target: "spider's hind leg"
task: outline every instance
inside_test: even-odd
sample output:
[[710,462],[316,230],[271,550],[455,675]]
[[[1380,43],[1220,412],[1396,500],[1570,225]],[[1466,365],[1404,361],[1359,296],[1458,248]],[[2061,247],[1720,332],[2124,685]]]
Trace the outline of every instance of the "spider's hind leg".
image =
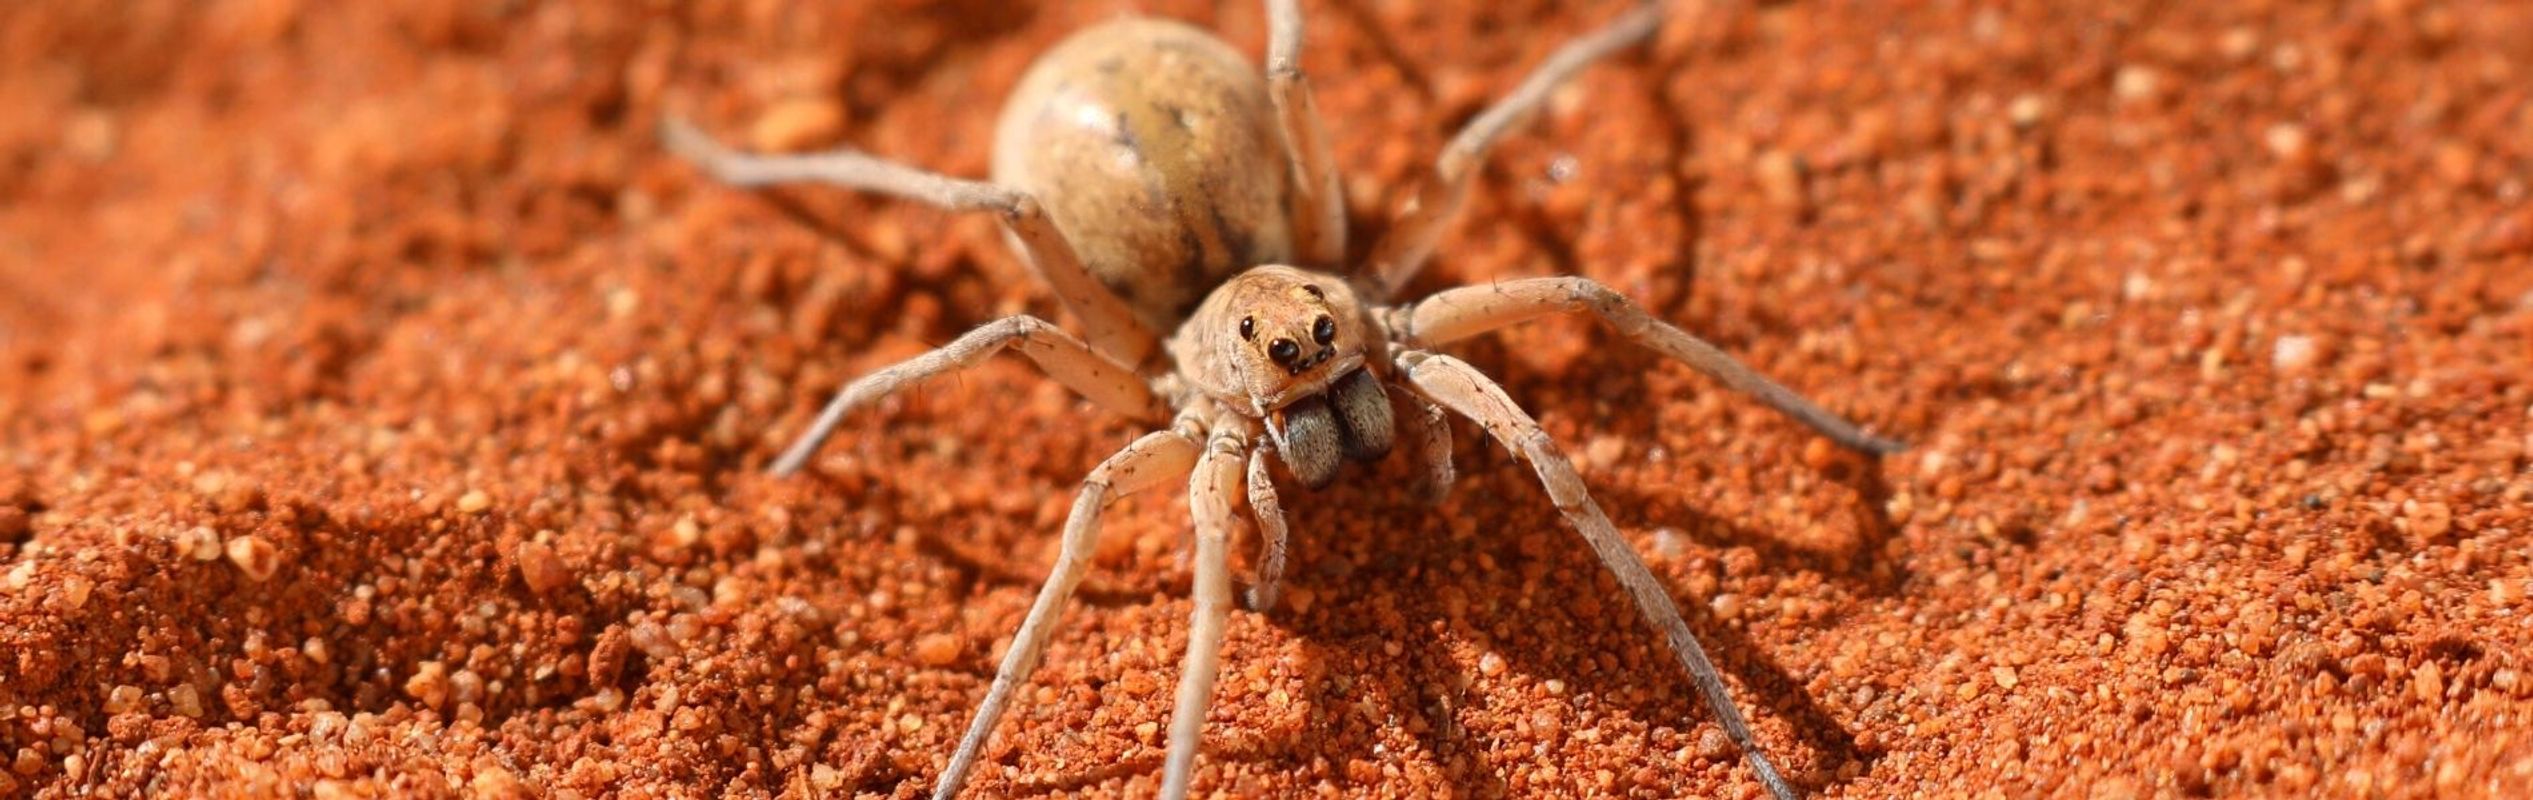
[[1298,63],[1304,30],[1297,0],[1267,0],[1270,34],[1266,66],[1271,101],[1275,107],[1284,148],[1292,168],[1292,214],[1297,253],[1308,267],[1324,269],[1334,268],[1344,260],[1346,240],[1345,204],[1324,124],[1320,119],[1308,80]]
[[679,118],[663,121],[659,133],[665,148],[726,184],[744,188],[797,184],[822,184],[909,199],[953,211],[993,211],[1019,242],[1031,262],[1060,300],[1079,317],[1086,339],[1094,349],[1129,367],[1139,366],[1158,346],[1158,337],[1138,320],[1124,302],[1092,275],[1037,200],[1029,193],[989,182],[949,177],[847,148],[799,155],[748,154],[732,150]]

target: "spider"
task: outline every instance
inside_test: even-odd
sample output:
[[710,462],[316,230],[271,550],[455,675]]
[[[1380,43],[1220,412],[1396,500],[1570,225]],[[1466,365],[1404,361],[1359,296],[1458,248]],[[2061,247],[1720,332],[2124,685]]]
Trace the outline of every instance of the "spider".
[[1554,313],[1589,313],[1629,340],[1684,362],[1851,449],[1880,455],[1903,448],[1823,409],[1599,284],[1579,276],[1523,279],[1396,299],[1464,207],[1476,168],[1496,140],[1581,69],[1652,36],[1664,10],[1649,1],[1560,49],[1453,137],[1418,192],[1361,265],[1345,266],[1346,215],[1326,137],[1298,59],[1303,23],[1295,0],[1266,0],[1270,34],[1263,76],[1232,47],[1193,26],[1131,17],[1081,31],[1038,59],[1017,86],[998,119],[991,183],[942,176],[849,149],[790,156],[739,154],[674,118],[662,124],[665,146],[723,183],[743,187],[815,182],[896,196],[952,210],[992,212],[1084,331],[1080,338],[1034,315],[992,321],[939,348],[849,383],[771,467],[778,476],[799,471],[848,413],[908,387],[1014,349],[1100,407],[1156,426],[1090,471],[1064,525],[1058,557],[934,790],[938,800],[956,795],[1018,687],[1030,676],[1089,563],[1103,510],[1120,497],[1184,476],[1196,535],[1189,639],[1169,730],[1161,797],[1186,795],[1214,688],[1232,595],[1228,548],[1237,503],[1245,502],[1263,549],[1246,599],[1253,610],[1272,609],[1286,558],[1287,527],[1272,474],[1276,463],[1307,488],[1326,487],[1352,462],[1373,462],[1402,446],[1421,465],[1424,488],[1438,498],[1454,479],[1447,411],[1473,421],[1532,469],[1557,507],[1663,638],[1760,780],[1777,798],[1797,795],[1755,742],[1714,667],[1661,584],[1591,498],[1576,471],[1536,421],[1485,374],[1436,347]]

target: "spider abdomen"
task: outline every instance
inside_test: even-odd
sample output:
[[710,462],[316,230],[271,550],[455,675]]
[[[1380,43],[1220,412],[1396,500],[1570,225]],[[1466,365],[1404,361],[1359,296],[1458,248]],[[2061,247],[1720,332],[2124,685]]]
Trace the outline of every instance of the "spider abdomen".
[[1002,110],[994,146],[994,181],[1037,196],[1092,275],[1123,299],[1143,324],[1156,331],[1173,331],[1214,287],[1251,266],[1291,261],[1293,245],[1287,200],[1290,176],[1265,81],[1236,50],[1202,30],[1174,21],[1129,17],[1091,28],[1064,41],[1034,63]]

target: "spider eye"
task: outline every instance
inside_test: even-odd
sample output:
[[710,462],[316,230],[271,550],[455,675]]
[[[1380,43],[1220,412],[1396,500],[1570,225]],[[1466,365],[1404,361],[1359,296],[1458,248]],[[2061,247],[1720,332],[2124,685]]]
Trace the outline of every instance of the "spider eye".
[[1243,317],[1239,324],[1239,330],[1240,334],[1244,340],[1254,340],[1255,331],[1254,318],[1248,317]]
[[1336,334],[1335,326],[1332,319],[1325,314],[1316,319],[1313,330],[1313,338],[1318,344],[1327,345],[1332,342]]
[[1324,299],[1325,295],[1322,289],[1316,285],[1307,283],[1302,286],[1303,290],[1315,298]]
[[1269,346],[1269,357],[1280,365],[1289,366],[1300,357],[1300,349],[1297,343],[1290,339],[1284,338],[1277,338]]

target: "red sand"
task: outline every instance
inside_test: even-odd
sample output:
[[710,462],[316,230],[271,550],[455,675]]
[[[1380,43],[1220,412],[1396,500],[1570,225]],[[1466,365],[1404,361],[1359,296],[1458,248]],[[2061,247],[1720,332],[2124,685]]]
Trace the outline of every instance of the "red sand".
[[[466,4],[20,0],[0,12],[0,796],[227,794],[920,796],[949,753],[1044,568],[1079,475],[1133,434],[1017,364],[996,364],[850,423],[810,478],[774,481],[758,470],[840,382],[1001,314],[1054,308],[986,221],[829,191],[724,191],[659,152],[651,125],[672,110],[759,147],[858,146],[960,174],[983,174],[995,103],[1035,52],[1123,3],[1002,12],[1003,3]],[[1473,218],[1420,288],[1562,272],[1596,277],[1917,450],[1870,463],[1576,320],[1545,323],[1464,349],[1564,438],[1597,495],[1687,606],[1771,750],[1818,794],[2505,796],[2533,788],[2533,382],[2533,4],[2378,2],[1960,8],[1956,4],[1722,5],[1668,24],[1653,51],[1594,71],[1491,162]],[[1463,428],[1462,486],[1441,508],[1413,504],[1400,465],[1288,502],[1298,516],[1291,600],[1272,615],[1237,614],[1197,788],[1235,796],[1755,796],[1759,789],[1661,649],[1519,466]],[[971,796],[1150,794],[1187,614],[1184,503],[1160,492],[1121,504],[1091,585],[973,781]],[[1377,228],[1454,125],[1616,4],[1523,3],[1473,16],[1458,4],[1386,2],[1349,10],[1312,2],[1309,54],[1363,234]],[[1209,24],[1254,54],[1264,35],[1255,4],[1173,2],[1147,10]]]

